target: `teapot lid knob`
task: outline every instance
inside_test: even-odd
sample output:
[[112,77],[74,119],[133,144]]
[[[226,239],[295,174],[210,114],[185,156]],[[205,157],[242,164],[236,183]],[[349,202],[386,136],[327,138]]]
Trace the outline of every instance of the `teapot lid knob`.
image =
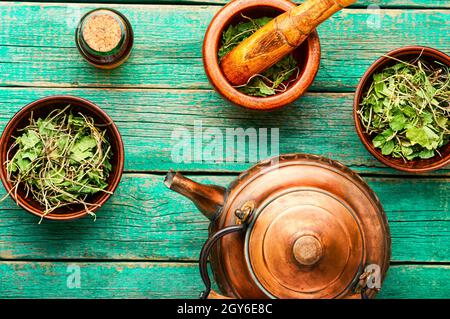
[[323,249],[320,240],[313,236],[309,235],[306,235],[301,237],[296,240],[293,247],[293,251],[294,257],[299,264],[306,266],[311,266],[317,263],[321,258],[323,253]]

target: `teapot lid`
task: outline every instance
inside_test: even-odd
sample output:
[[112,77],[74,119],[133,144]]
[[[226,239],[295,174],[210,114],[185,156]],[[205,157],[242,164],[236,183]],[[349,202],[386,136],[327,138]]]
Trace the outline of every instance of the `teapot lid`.
[[309,188],[290,189],[265,201],[250,225],[246,234],[245,249],[245,256],[255,281],[268,296],[275,298],[326,298],[335,297],[346,290],[347,286],[354,280],[365,261],[363,242],[363,236],[356,215],[347,204],[332,194],[322,190]]
[[[235,212],[245,206],[254,208],[248,221],[248,227],[244,238],[237,236],[224,237],[220,245],[222,270],[235,295],[242,297],[258,297],[257,293],[252,295],[249,280],[245,282],[242,277],[248,275],[263,295],[273,298],[352,298],[356,296],[354,289],[366,266],[373,265],[379,269],[379,276],[383,279],[389,263],[390,255],[390,237],[386,217],[378,199],[365,182],[356,174],[341,164],[318,156],[295,154],[281,157],[259,164],[245,173],[232,185],[223,211],[224,227],[236,222]],[[238,260],[239,250],[244,252],[244,261]],[[236,270],[243,267],[247,270],[236,274]]]

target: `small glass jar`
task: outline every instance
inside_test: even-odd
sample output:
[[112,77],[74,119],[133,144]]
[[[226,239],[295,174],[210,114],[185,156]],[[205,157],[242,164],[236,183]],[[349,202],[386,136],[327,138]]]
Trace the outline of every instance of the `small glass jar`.
[[131,52],[133,44],[133,31],[130,23],[124,15],[113,9],[100,8],[91,11],[84,15],[81,19],[76,30],[75,38],[77,47],[81,55],[91,64],[98,68],[105,69],[113,69],[119,66],[127,60]]

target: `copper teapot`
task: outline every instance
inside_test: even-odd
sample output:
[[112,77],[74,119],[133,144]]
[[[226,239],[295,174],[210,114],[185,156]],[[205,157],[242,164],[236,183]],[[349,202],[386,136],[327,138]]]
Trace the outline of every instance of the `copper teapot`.
[[[384,211],[376,195],[358,175],[340,163],[319,156],[299,154],[292,154],[271,158],[258,164],[243,173],[227,188],[199,184],[175,172],[169,172],[165,181],[166,186],[191,199],[201,212],[211,220],[210,235],[200,254],[200,273],[206,288],[200,298],[308,298],[374,298],[384,279],[389,266],[391,250],[391,242],[388,224]],[[218,286],[222,294],[212,291],[207,268],[208,256]]]

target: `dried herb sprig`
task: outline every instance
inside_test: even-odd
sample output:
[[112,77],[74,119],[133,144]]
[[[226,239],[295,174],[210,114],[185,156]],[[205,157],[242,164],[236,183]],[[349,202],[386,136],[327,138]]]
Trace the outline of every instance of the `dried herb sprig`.
[[[250,78],[248,82],[244,85],[235,87],[241,92],[250,96],[265,97],[273,95],[277,93],[286,91],[290,84],[296,80],[299,76],[300,70],[293,55],[289,54],[277,63],[261,74],[257,74]],[[241,16],[249,22],[241,22],[236,25],[230,25],[223,34],[222,45],[218,54],[220,60],[240,43],[254,33],[273,19],[269,17],[265,17],[254,19],[243,15]]]
[[450,136],[450,72],[448,67],[437,62],[429,63],[419,58],[410,62],[400,61],[391,67],[373,75],[373,82],[364,97],[360,106],[359,115],[366,132],[373,137],[373,145],[381,150],[383,155],[389,155],[395,158],[402,158],[406,161],[418,158],[423,159],[428,159],[440,154],[438,150],[449,142]]
[[87,213],[95,216],[92,210],[96,206],[88,202],[88,197],[99,192],[111,193],[105,190],[108,185],[106,181],[112,169],[110,161],[112,153],[110,144],[106,138],[106,131],[99,129],[92,118],[80,113],[76,115],[69,111],[70,105],[65,108],[53,110],[46,118],[35,119],[31,114],[30,124],[22,130],[23,134],[15,139],[8,152],[6,166],[9,180],[13,185],[12,192],[16,200],[19,187],[25,191],[26,197],[30,196],[45,208],[44,216],[59,208],[74,204],[79,204],[84,206]]

